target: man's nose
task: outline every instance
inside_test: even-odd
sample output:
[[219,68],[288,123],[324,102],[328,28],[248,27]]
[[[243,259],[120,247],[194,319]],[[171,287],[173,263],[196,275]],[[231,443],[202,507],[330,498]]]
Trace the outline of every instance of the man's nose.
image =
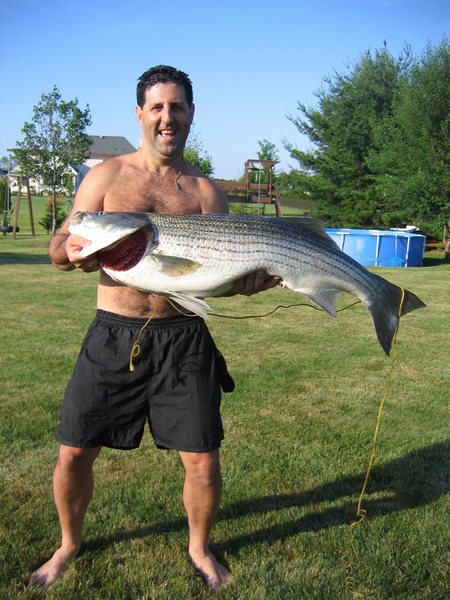
[[168,105],[163,107],[162,118],[163,123],[168,124],[172,123],[173,117],[173,113],[172,108]]

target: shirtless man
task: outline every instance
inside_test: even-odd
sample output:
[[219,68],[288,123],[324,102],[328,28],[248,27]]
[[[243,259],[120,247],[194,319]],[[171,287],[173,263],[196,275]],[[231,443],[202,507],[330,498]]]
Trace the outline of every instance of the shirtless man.
[[[178,450],[185,470],[183,497],[189,525],[189,554],[194,565],[209,587],[217,589],[231,581],[230,572],[216,560],[209,548],[209,536],[219,503],[222,485],[219,460],[219,449],[223,434],[220,416],[220,397],[217,350],[202,319],[183,316],[162,297],[143,293],[116,283],[100,270],[97,300],[97,314],[90,328],[65,395],[59,432],[60,449],[53,480],[53,490],[62,532],[61,546],[54,555],[31,576],[36,585],[47,587],[63,574],[80,549],[82,524],[93,492],[93,464],[102,447],[129,449],[138,447],[147,419],[157,447]],[[186,74],[170,67],[160,66],[147,70],[138,81],[136,116],[142,131],[142,146],[137,152],[106,161],[94,167],[85,178],[76,196],[73,211],[144,211],[171,214],[217,213],[228,212],[226,195],[211,180],[184,160],[183,153],[194,114],[191,82]],[[90,242],[79,236],[69,235],[67,220],[50,244],[49,255],[55,267],[64,271],[79,269],[88,272],[100,269],[96,257],[81,258],[80,251]],[[279,281],[257,272],[235,282],[233,293],[251,294],[275,286]],[[180,364],[180,339],[185,357],[197,351],[198,363],[193,384],[183,373],[183,382],[177,381]],[[134,373],[129,372],[129,352],[139,332],[151,315],[152,319],[143,332],[140,353]],[[185,422],[180,424],[172,418],[173,402],[180,397],[188,403]],[[199,393],[197,369],[201,371],[203,387]],[[164,354],[163,366],[155,364]],[[94,365],[89,361],[92,355],[97,359]],[[163,404],[174,388],[173,397]],[[120,355],[121,346],[127,349]],[[119,340],[113,348],[113,339]]]

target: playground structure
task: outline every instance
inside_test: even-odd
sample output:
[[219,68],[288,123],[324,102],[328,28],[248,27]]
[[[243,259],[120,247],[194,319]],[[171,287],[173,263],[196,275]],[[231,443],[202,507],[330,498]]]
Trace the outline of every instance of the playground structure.
[[28,205],[32,235],[35,236],[34,218],[33,215],[32,198],[30,184],[30,177],[20,175],[18,181],[18,188],[13,218],[13,225],[8,225],[8,214],[12,201],[12,195],[9,191],[9,177],[8,180],[8,184],[6,190],[7,197],[5,198],[2,222],[0,228],[0,232],[13,234],[13,239],[16,239],[16,235],[19,230],[18,221],[21,198],[21,190],[24,184],[26,187],[26,193],[28,200]]
[[244,179],[240,181],[230,180],[216,180],[216,182],[224,191],[227,196],[229,202],[256,204],[264,209],[265,204],[274,204],[277,217],[281,217],[282,213],[279,193],[274,182],[273,170],[276,163],[270,160],[252,159],[248,159],[245,163],[245,172]]

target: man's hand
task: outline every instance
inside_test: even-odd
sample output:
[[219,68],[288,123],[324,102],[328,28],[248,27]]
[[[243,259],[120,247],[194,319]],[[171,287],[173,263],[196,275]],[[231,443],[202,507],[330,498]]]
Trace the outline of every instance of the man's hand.
[[90,244],[90,241],[77,235],[72,235],[67,232],[61,231],[54,236],[50,242],[48,252],[53,265],[59,270],[66,271],[71,271],[78,267],[87,272],[94,271],[99,268],[97,258],[95,254],[88,257],[81,257],[79,253],[82,249]]
[[269,276],[265,271],[256,271],[236,280],[232,288],[226,296],[230,296],[238,294],[250,296],[251,295],[277,286],[281,281],[281,277]]
[[64,243],[65,252],[69,261],[74,267],[82,270],[85,272],[92,272],[99,269],[97,254],[94,254],[87,257],[80,256],[80,252],[86,247],[90,245],[92,242],[79,235],[71,234],[66,239]]

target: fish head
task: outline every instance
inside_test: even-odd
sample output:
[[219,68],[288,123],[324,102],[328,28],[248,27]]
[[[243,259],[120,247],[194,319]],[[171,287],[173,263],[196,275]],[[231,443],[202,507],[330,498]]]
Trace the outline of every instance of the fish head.
[[79,211],[70,218],[68,225],[69,233],[76,234],[92,242],[81,250],[80,255],[86,257],[106,248],[127,237],[133,233],[149,225],[149,220],[146,213],[116,212],[109,212],[103,211],[97,212]]

